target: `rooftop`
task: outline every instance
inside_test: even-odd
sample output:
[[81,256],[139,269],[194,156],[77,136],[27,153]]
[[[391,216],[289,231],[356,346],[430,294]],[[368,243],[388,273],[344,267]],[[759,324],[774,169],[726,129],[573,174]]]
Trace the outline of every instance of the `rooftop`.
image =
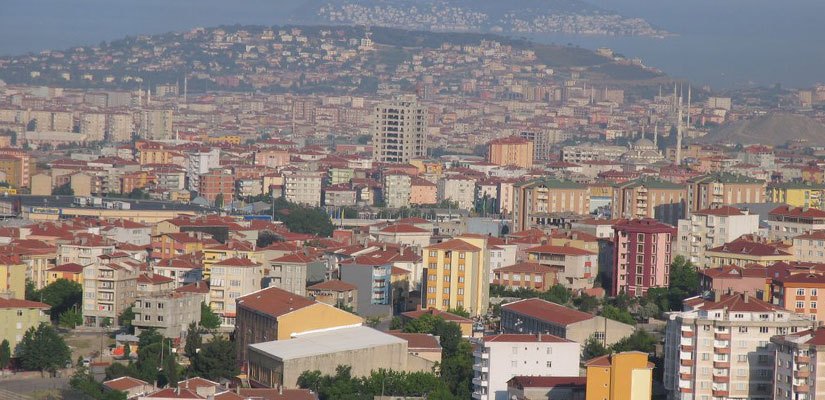
[[514,312],[543,321],[565,326],[575,323],[592,319],[596,316],[541,299],[535,298],[529,298],[502,305],[502,310]]
[[364,326],[356,326],[354,327],[346,327],[304,334],[288,340],[273,341],[249,345],[250,349],[270,356],[280,360],[289,360],[310,357],[320,356],[328,354],[396,344],[407,344],[407,340]]

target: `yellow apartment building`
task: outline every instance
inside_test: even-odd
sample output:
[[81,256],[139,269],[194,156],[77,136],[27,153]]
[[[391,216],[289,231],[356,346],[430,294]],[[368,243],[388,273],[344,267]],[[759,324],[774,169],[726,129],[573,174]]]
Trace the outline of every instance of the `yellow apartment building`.
[[649,400],[652,396],[652,374],[654,365],[648,361],[648,354],[643,352],[631,351],[602,356],[585,362],[586,372],[586,400]]
[[489,254],[486,250],[486,238],[467,237],[454,239],[423,248],[422,257],[425,261],[425,277],[423,291],[425,295],[424,307],[445,311],[452,308],[463,308],[473,315],[480,315],[486,313],[488,305],[489,291]]
[[767,186],[767,202],[787,204],[794,207],[805,207],[822,208],[822,201],[825,194],[825,185],[809,183],[779,183],[775,184],[771,184]]
[[33,327],[37,327],[41,323],[46,323],[50,320],[48,316],[45,312],[51,307],[43,303],[18,299],[8,299],[0,298],[0,321],[4,321],[0,325],[0,342],[4,339],[8,341],[13,352],[27,330]]

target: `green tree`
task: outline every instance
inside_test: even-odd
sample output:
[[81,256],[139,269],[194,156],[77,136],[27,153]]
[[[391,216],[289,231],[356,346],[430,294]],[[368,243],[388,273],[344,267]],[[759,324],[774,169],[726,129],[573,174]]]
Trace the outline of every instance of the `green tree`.
[[133,334],[135,330],[132,324],[135,318],[134,306],[132,305],[125,309],[124,309],[118,317],[118,325],[124,328],[128,333]]
[[402,330],[404,326],[403,320],[400,317],[396,316],[391,319],[390,326],[390,330]]
[[164,363],[163,374],[167,383],[167,386],[173,387],[177,387],[177,383],[179,380],[180,375],[179,372],[179,366],[177,363],[174,355],[170,354],[169,356],[165,358]]
[[666,311],[671,310],[669,288],[659,287],[650,288],[642,299],[643,305],[646,306],[649,304],[654,304],[658,309],[662,311]]
[[455,315],[461,316],[466,318],[470,318],[470,313],[461,306],[458,306],[460,307],[448,309],[447,312],[448,312]]
[[224,197],[222,193],[218,193],[215,198],[214,203],[215,207],[219,209],[222,209],[224,206]]
[[612,305],[607,304],[603,308],[601,316],[621,322],[632,325],[633,325],[637,322],[630,313],[625,309],[621,309]]
[[58,186],[52,189],[52,195],[59,195],[72,196],[74,195],[74,191],[71,186],[71,183],[66,183],[60,186]]
[[220,327],[221,323],[221,318],[217,314],[212,311],[211,307],[204,302],[201,302],[201,312],[200,325],[204,328],[212,330]]
[[128,198],[133,199],[147,199],[149,198],[149,194],[144,191],[143,189],[139,188],[135,188],[128,194]]
[[194,358],[202,344],[201,330],[195,322],[189,324],[187,331],[186,342],[184,348],[184,354],[190,361]]
[[3,340],[0,344],[0,370],[4,369],[8,366],[11,359],[11,350],[9,341],[7,339],[3,339]]
[[36,288],[35,283],[30,280],[26,278],[25,285],[25,299],[32,301],[41,301],[40,292]]
[[699,278],[697,268],[688,260],[681,256],[676,256],[673,261],[670,268],[669,287],[669,292],[668,299],[671,310],[677,310],[681,309],[684,299],[699,294]]
[[580,311],[589,313],[594,311],[598,308],[600,303],[597,297],[585,294],[581,294],[580,296],[575,298],[573,302],[575,307]]
[[637,351],[649,353],[653,353],[655,351],[656,339],[649,333],[643,329],[639,329],[629,336],[618,341],[611,346],[611,351],[616,352]]
[[69,348],[63,339],[54,328],[47,324],[42,323],[37,327],[32,327],[24,335],[22,340],[18,346],[18,352],[22,367],[28,370],[37,370],[41,372],[49,372],[52,376],[58,370],[71,361],[71,353]]
[[131,355],[131,347],[129,343],[125,343],[123,353],[124,353],[123,356],[124,359],[129,359]]
[[281,221],[291,232],[311,234],[326,237],[330,237],[335,227],[325,209],[317,208],[291,203],[282,198],[278,198],[273,201],[273,214],[277,220]]
[[428,333],[432,334],[435,330],[436,325],[439,321],[443,321],[443,318],[439,316],[434,316],[431,314],[424,314],[418,318],[405,322],[403,327],[403,331],[407,333]]
[[82,315],[75,309],[71,309],[66,311],[59,316],[59,326],[70,329],[73,329],[78,326],[82,324]]
[[586,341],[582,349],[582,360],[587,361],[597,357],[599,357],[609,353],[609,351],[604,345],[601,340],[597,339],[595,335],[591,335]]
[[108,380],[119,378],[124,376],[128,376],[133,377],[140,379],[140,376],[137,372],[136,368],[136,364],[131,363],[127,365],[121,364],[123,363],[113,362],[110,366],[105,369],[105,379]]
[[121,391],[104,389],[103,385],[99,382],[91,375],[86,367],[80,366],[77,369],[70,379],[70,386],[75,390],[93,399],[100,400],[127,400],[127,394]]
[[192,361],[190,368],[192,375],[197,376],[216,381],[222,378],[230,379],[236,376],[240,372],[236,367],[234,344],[221,335],[216,335],[208,342],[204,344]]
[[50,312],[53,319],[58,319],[60,315],[69,310],[80,306],[82,299],[82,286],[77,282],[71,281],[64,279],[59,279],[39,290],[39,298],[35,301],[41,301],[51,306]]

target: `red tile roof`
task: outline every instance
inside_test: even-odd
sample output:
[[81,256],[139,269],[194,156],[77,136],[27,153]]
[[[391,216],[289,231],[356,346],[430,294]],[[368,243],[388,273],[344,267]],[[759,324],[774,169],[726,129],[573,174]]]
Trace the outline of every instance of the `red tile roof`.
[[238,298],[237,303],[238,307],[244,308],[256,311],[276,318],[296,310],[316,304],[317,302],[279,288],[271,287]]
[[740,293],[734,293],[732,294],[726,294],[721,296],[719,301],[717,302],[712,299],[704,299],[698,304],[693,306],[701,310],[709,311],[726,309],[729,312],[757,312],[783,310],[778,307],[758,299],[753,296]]
[[258,388],[240,388],[239,393],[247,398],[266,400],[317,400],[317,398],[309,389],[280,389]]
[[390,331],[389,334],[405,340],[408,342],[408,350],[415,350],[440,351],[442,348],[437,337],[430,334],[420,333],[410,333],[396,332]]
[[494,270],[495,272],[504,273],[502,272],[515,273],[539,273],[544,274],[551,273],[559,271],[559,267],[553,267],[541,264],[528,262],[522,262],[524,263],[519,263],[508,266],[505,266]]
[[165,398],[180,399],[193,399],[202,400],[203,398],[195,393],[193,390],[182,388],[165,388],[144,397],[149,398],[160,398],[167,399]]
[[248,258],[236,257],[230,257],[232,258],[224,259],[212,265],[214,266],[218,266],[241,267],[254,267],[262,265]]
[[158,285],[172,282],[174,279],[158,274],[152,274],[144,273],[139,275],[137,279],[137,283],[142,284],[147,284]]
[[391,225],[384,228],[379,231],[382,233],[420,233],[424,234],[429,233],[429,231],[417,227],[413,225],[401,224],[394,224],[396,225]]
[[78,274],[76,273],[82,273],[84,267],[82,265],[74,263],[68,263],[66,264],[58,265],[48,270],[48,272],[66,272]]
[[717,252],[731,254],[736,254],[756,256],[789,256],[791,254],[779,248],[775,245],[761,242],[755,242],[748,239],[740,238],[724,245],[709,249],[706,251],[713,252]]
[[103,382],[103,386],[104,385],[113,390],[123,391],[127,391],[132,388],[140,386],[150,386],[147,382],[134,378],[126,376],[122,377]]
[[794,207],[787,205],[782,205],[770,211],[769,215],[776,215],[788,217],[822,218],[825,218],[825,211],[816,208],[802,207]]
[[436,250],[449,250],[468,251],[473,252],[480,251],[481,249],[462,240],[458,239],[454,239],[443,242],[425,247],[425,249]]
[[699,273],[713,279],[722,278],[726,279],[757,278],[766,278],[769,270],[764,266],[757,264],[749,264],[743,267],[732,265],[725,266],[700,270]]
[[308,287],[307,286],[307,290],[324,290],[340,292],[344,292],[358,289],[355,285],[339,280],[329,280],[327,281],[321,282]]
[[199,377],[189,378],[189,379],[178,382],[178,387],[182,388],[191,389],[196,389],[204,387],[219,387],[220,385],[219,383],[203,378]]
[[527,249],[526,252],[529,253],[556,254],[571,255],[576,256],[591,255],[595,255],[595,253],[582,249],[571,246],[561,246],[545,245]]
[[553,323],[564,326],[583,321],[589,320],[596,317],[594,315],[576,310],[551,302],[536,298],[521,300],[503,305],[502,310],[514,312],[543,321]]
[[309,255],[307,255],[302,252],[294,252],[296,253],[287,254],[280,257],[274,259],[269,261],[276,263],[289,263],[304,264],[312,262],[317,260],[317,258]]
[[49,305],[44,303],[33,301],[18,299],[10,299],[0,298],[0,309],[7,309],[26,308],[30,309],[35,308],[44,309],[48,309],[51,307]]

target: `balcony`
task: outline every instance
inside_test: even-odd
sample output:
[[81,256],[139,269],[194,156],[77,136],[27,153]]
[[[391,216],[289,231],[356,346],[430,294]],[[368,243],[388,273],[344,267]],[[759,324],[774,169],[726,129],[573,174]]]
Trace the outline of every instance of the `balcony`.
[[682,393],[693,393],[693,389],[692,388],[680,387],[679,388],[679,392]]
[[715,335],[715,339],[718,340],[723,341],[727,341],[731,340],[731,334],[729,333],[718,333],[718,331]]
[[716,383],[729,383],[730,379],[728,376],[720,376],[714,375],[713,378],[713,382]]
[[809,364],[810,362],[810,358],[809,356],[805,356],[797,355],[799,356],[795,356],[794,359],[795,363],[802,364]]
[[802,369],[800,370],[794,371],[794,377],[798,379],[805,379],[810,377],[810,370],[806,369]]
[[475,364],[474,363],[473,368],[474,371],[486,373],[489,372],[489,365],[487,364]]
[[486,387],[488,386],[488,382],[486,379],[480,378],[474,378],[472,381],[473,385],[478,387],[478,386],[482,387]]
[[692,366],[694,365],[694,361],[689,359],[684,359],[680,360],[680,365],[683,366]]
[[712,390],[712,396],[717,397],[726,397],[729,395],[729,391],[726,389],[722,390]]
[[682,337],[685,338],[691,338],[695,337],[695,333],[691,331],[682,331]]
[[489,353],[481,351],[474,351],[473,354],[474,358],[485,359],[489,359]]
[[681,351],[686,352],[691,352],[694,350],[693,346],[689,345],[681,345],[680,348]]
[[807,384],[803,384],[801,385],[794,385],[793,387],[793,391],[796,393],[809,393],[810,389],[810,388]]
[[717,354],[729,354],[731,353],[731,349],[726,347],[715,347],[714,349],[714,353]]
[[680,379],[685,380],[692,380],[693,377],[691,373],[680,373],[679,375]]
[[478,391],[474,391],[472,394],[472,398],[478,400],[482,399],[484,395],[482,392]]
[[713,366],[714,368],[721,369],[729,369],[730,367],[730,362],[726,361],[714,361]]

